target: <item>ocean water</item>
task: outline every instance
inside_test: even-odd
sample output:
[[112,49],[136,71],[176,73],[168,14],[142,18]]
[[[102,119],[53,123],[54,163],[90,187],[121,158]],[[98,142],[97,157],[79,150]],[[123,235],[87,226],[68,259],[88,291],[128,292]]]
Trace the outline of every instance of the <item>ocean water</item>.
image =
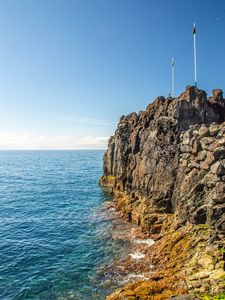
[[111,292],[111,285],[101,284],[101,277],[96,275],[99,268],[119,256],[123,251],[125,246],[123,241],[111,238],[112,221],[108,218],[108,213],[104,204],[112,198],[98,186],[98,180],[102,173],[102,161],[103,151],[0,151],[0,299],[42,299],[77,299],[81,300],[104,299],[105,295]]

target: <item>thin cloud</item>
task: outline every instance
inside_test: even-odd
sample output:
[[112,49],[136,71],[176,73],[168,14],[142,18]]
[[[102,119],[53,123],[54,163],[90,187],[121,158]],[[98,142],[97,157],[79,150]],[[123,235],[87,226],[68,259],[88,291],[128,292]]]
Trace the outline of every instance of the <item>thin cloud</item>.
[[28,149],[26,150],[43,149],[66,149],[70,150],[75,149],[105,149],[107,145],[108,137],[92,137],[94,136],[79,137],[67,135],[53,136],[43,135],[35,133],[28,133],[6,132],[0,132],[0,149],[5,150],[15,149],[16,150],[21,150]]
[[[50,118],[56,120],[69,122],[78,123],[94,125],[99,126],[111,127],[114,126],[114,125],[103,120],[99,119],[92,118],[86,117],[73,118],[63,117],[55,115],[49,115],[47,116],[48,120]],[[42,117],[43,119],[43,115],[37,114],[33,114],[33,116]]]
[[[34,113],[30,113],[28,114],[34,118],[38,118],[38,121],[41,117],[41,119],[45,118],[48,120],[50,119],[59,121],[66,122],[78,123],[94,125],[99,126],[109,127],[113,127],[116,125],[100,119],[91,118],[87,117],[77,117],[72,118],[68,117],[64,117],[57,115],[49,115]],[[15,118],[14,114],[10,117]]]
[[55,117],[59,120],[72,122],[86,124],[96,125],[109,127],[113,126],[113,125],[104,121],[96,119],[89,118],[83,117],[75,119],[76,118],[72,119],[74,118],[69,118]]

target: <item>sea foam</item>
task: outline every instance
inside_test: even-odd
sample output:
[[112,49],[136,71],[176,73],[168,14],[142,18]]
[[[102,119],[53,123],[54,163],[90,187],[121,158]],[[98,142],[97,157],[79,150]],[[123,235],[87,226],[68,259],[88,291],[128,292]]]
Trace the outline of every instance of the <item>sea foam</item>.
[[155,243],[154,240],[150,239],[134,239],[131,241],[137,244],[146,244],[150,246],[154,244]]
[[146,255],[140,252],[135,252],[130,254],[129,255],[134,259],[143,259],[145,256]]

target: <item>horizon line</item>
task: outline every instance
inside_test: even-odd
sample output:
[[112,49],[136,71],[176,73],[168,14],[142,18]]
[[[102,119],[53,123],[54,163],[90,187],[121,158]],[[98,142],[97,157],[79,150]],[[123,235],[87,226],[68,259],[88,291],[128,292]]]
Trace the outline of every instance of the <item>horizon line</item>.
[[106,150],[108,148],[77,148],[71,149],[61,148],[63,149],[55,148],[50,149],[52,148],[33,148],[35,149],[26,148],[22,149],[12,148],[7,149],[3,148],[1,149],[0,147],[0,151],[86,151],[84,150],[88,151],[92,150],[91,151],[99,150],[98,151],[102,150]]

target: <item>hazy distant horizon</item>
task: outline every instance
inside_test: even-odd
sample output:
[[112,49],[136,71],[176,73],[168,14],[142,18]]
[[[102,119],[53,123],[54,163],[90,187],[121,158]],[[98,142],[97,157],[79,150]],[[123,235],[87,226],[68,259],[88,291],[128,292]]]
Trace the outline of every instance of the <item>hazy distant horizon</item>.
[[0,133],[0,150],[89,150],[93,149],[99,150],[106,149],[109,137],[79,137],[77,138],[73,136],[64,135],[60,136],[52,136],[38,135],[33,133],[31,134],[26,133],[22,134],[10,133]]
[[0,149],[1,152],[13,151],[17,152],[18,151],[38,151],[56,151],[104,151],[108,149],[106,148],[102,149],[100,148],[77,148],[71,149],[49,148],[33,148],[35,149],[30,148],[26,149],[27,148],[20,148],[22,149],[17,148],[13,149],[13,148],[6,149],[2,148],[3,149]]

